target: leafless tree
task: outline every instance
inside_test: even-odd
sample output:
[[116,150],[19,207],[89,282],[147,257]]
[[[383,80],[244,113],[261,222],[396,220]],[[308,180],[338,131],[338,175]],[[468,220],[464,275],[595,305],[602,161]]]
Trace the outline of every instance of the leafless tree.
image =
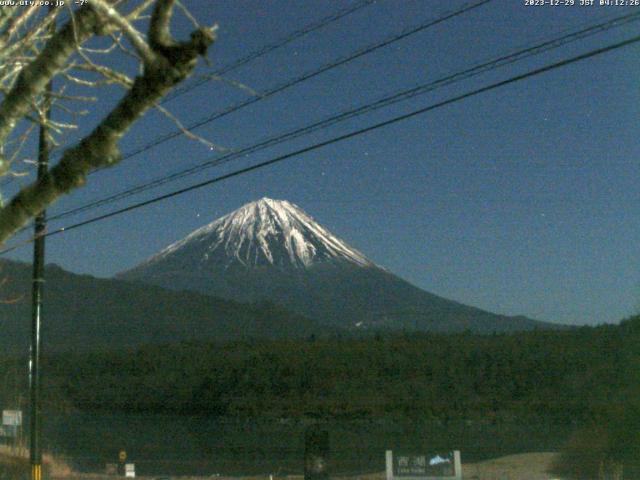
[[[99,119],[92,131],[73,146],[63,150],[60,159],[43,178],[23,187],[14,197],[0,207],[0,245],[31,219],[60,197],[83,185],[90,171],[117,164],[120,160],[119,141],[148,109],[156,107],[170,116],[158,103],[171,89],[191,75],[199,57],[204,56],[215,37],[215,27],[201,27],[177,0],[139,0],[133,4],[125,0],[90,0],[75,10],[59,6],[49,10],[38,1],[28,6],[0,6],[0,170],[0,176],[17,175],[16,162],[24,157],[21,152],[29,136],[39,124],[46,123],[53,139],[76,127],[75,116],[86,113],[74,106],[79,102],[98,100],[103,87],[114,84],[124,88],[123,97],[116,103],[100,110],[108,112]],[[175,40],[171,33],[171,18],[177,6],[196,24],[187,40]],[[137,69],[138,75],[128,75],[133,69],[116,68],[107,60],[114,51],[129,57]],[[65,112],[70,121],[51,120],[44,114],[51,105]],[[45,95],[48,83],[55,77],[60,80],[51,95]],[[76,95],[79,86],[95,89],[93,96]],[[66,12],[69,20],[61,21],[61,15]],[[139,31],[144,25],[146,32]]]

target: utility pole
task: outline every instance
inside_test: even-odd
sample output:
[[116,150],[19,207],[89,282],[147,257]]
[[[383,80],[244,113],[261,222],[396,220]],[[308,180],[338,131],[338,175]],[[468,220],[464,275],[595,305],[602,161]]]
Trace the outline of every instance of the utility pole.
[[[41,321],[43,297],[45,247],[46,212],[42,211],[35,219],[35,233],[32,282],[32,315],[29,382],[30,386],[30,448],[31,480],[42,480],[42,456],[40,440],[41,417],[40,406],[40,393]],[[38,159],[37,176],[39,181],[47,173],[48,165],[49,144],[47,139],[48,131],[46,124],[41,124],[39,132]],[[46,90],[44,102],[45,106],[45,118],[49,118],[49,106],[51,87],[50,82]]]
[[[42,480],[41,420],[40,392],[41,384],[40,366],[41,348],[41,321],[43,297],[45,247],[46,217],[46,211],[42,210],[35,218],[35,232],[32,284],[32,317],[29,379],[30,395],[30,449],[31,480]],[[42,180],[48,171],[49,155],[48,122],[51,112],[51,102],[52,80],[46,86],[43,98],[43,121],[40,125],[39,130],[37,176],[38,181]],[[55,21],[53,21],[49,29],[51,33],[55,32]]]

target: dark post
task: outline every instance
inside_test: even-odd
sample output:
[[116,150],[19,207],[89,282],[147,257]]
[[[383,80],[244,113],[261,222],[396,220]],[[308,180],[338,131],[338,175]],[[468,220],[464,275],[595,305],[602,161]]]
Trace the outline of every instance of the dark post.
[[117,467],[117,474],[120,476],[125,476],[126,474],[126,468],[125,464],[127,457],[126,451],[122,449],[119,453],[119,455]]
[[[40,437],[41,423],[40,400],[40,392],[41,322],[44,273],[46,217],[46,212],[42,211],[35,217],[35,233],[32,284],[32,315],[30,361],[29,381],[30,385],[30,450],[31,480],[42,480],[42,455]],[[37,177],[40,181],[46,174],[48,170],[49,149],[48,128],[46,124],[40,124],[39,134]],[[50,117],[50,110],[52,85],[50,81],[45,88],[43,103],[44,116],[47,121]],[[55,22],[52,22],[51,30],[55,31]]]
[[329,480],[329,455],[330,451],[329,442],[329,433],[318,425],[311,425],[305,432],[304,474],[305,480]]
[[[32,469],[32,480],[41,480],[41,469],[42,457],[40,441],[40,407],[39,403],[40,389],[41,324],[42,300],[44,277],[44,264],[45,242],[44,234],[46,227],[46,219],[44,210],[35,219],[35,233],[32,282],[32,315],[30,361],[30,461]],[[46,134],[42,132],[47,129],[41,125],[38,165],[38,179],[42,176],[42,171],[46,171],[47,146],[42,143]]]

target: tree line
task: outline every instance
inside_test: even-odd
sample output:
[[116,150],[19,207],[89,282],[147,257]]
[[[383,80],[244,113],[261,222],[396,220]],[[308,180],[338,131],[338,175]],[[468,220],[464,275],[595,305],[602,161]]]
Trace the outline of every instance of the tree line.
[[[246,340],[228,343],[198,342],[146,346],[138,349],[105,350],[89,353],[66,353],[47,356],[44,363],[45,390],[51,406],[87,411],[183,413],[238,417],[294,418],[299,417],[361,418],[393,416],[430,418],[436,421],[475,419],[494,422],[546,418],[559,422],[582,422],[600,417],[617,408],[622,408],[634,397],[629,393],[637,387],[637,343],[640,320],[636,317],[617,326],[584,327],[566,331],[538,331],[515,334],[483,335],[390,334],[381,332],[366,338],[309,338],[305,340]],[[5,371],[20,371],[16,358],[3,360]],[[18,388],[10,382],[3,386],[5,398]]]

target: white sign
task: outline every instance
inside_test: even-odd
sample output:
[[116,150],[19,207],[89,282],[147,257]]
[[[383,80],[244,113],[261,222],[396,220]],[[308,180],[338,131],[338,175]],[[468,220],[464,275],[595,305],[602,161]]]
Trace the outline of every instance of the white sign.
[[126,465],[125,463],[125,477],[135,478],[135,464],[131,463],[127,463]]
[[22,411],[18,410],[3,410],[2,420],[2,424],[6,426],[18,426],[22,425]]
[[461,480],[462,476],[460,451],[437,452],[429,453],[425,452],[415,453],[395,453],[389,450],[386,453],[386,462],[387,480]]

